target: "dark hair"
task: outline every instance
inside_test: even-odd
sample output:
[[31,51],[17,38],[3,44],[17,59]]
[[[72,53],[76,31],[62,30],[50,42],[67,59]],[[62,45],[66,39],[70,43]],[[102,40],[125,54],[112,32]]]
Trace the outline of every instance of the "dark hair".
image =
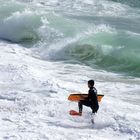
[[94,80],[89,80],[88,83],[89,85],[94,86]]

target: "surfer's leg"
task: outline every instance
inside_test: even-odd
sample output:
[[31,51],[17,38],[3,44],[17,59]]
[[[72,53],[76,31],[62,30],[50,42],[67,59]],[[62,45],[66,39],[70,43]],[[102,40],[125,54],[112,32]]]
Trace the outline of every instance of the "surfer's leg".
[[98,109],[99,109],[99,106],[94,107],[96,106],[91,106],[92,112],[93,113],[97,113]]
[[79,109],[79,113],[82,113],[83,106],[82,101],[79,101],[78,104]]
[[83,99],[82,104],[88,107],[92,106],[91,105],[91,102],[86,100],[84,100]]
[[80,100],[78,103],[79,108],[79,112],[82,113],[83,107],[83,105],[90,107],[91,105],[92,104],[88,101],[84,100]]
[[95,121],[94,122],[95,117],[95,113],[92,113],[91,116],[91,121],[93,125]]
[[91,121],[93,125],[95,122],[95,112],[96,114],[99,108],[99,106],[93,106],[91,105],[92,112],[91,117]]

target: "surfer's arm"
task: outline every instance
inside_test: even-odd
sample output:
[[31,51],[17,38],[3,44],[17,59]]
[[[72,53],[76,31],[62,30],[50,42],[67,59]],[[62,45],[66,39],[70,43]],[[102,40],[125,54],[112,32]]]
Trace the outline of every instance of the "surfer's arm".
[[93,94],[91,90],[89,90],[87,99],[85,100],[91,101],[92,99],[92,94]]

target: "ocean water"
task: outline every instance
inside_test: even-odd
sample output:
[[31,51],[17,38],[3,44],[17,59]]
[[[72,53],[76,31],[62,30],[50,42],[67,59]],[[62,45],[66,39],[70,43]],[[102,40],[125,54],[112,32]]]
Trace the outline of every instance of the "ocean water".
[[[0,120],[1,125],[0,132],[1,139],[7,139],[12,140],[21,139],[26,140],[31,139],[35,140],[54,139],[58,140],[63,139],[82,139],[109,140],[107,139],[139,140],[140,138],[140,64],[140,0],[47,0],[14,0],[4,1],[0,0],[0,91],[0,111],[1,115]],[[71,108],[78,109],[76,103],[71,103],[67,101],[68,95],[72,92],[88,92],[87,81],[90,79],[94,79],[99,93],[106,95],[100,105],[100,109],[96,116],[95,124],[93,127],[90,122],[90,108],[84,108],[84,113],[81,118],[71,117],[68,113]]]
[[[42,57],[48,59],[48,55],[54,55],[49,59],[60,60],[69,60],[76,61],[94,68],[101,69],[113,72],[125,74],[129,76],[133,76],[140,77],[139,73],[140,69],[140,55],[139,57],[140,49],[140,44],[139,35],[140,31],[139,24],[140,24],[139,17],[140,19],[139,12],[140,12],[139,8],[135,8],[124,5],[120,3],[116,3],[109,1],[43,1],[45,2],[39,1],[13,1],[11,2],[1,2],[1,9],[0,16],[1,20],[0,25],[0,37],[1,39],[15,43],[19,43],[23,45],[23,47],[37,48],[41,47],[43,55]],[[133,2],[135,6],[140,1],[131,1],[127,3],[129,4]],[[127,2],[122,1],[123,4]],[[51,49],[54,52],[50,52]]]

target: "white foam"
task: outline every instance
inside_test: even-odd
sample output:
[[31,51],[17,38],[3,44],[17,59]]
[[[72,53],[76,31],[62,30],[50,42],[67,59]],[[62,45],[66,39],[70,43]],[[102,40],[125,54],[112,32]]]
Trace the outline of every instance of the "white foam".
[[48,6],[53,9],[53,5],[56,9],[56,5],[58,9],[62,9],[64,10],[71,11],[71,9],[74,9],[80,11],[92,13],[97,15],[98,16],[115,16],[115,17],[119,16],[123,16],[127,17],[131,15],[131,16],[134,15],[136,16],[137,14],[131,9],[132,8],[126,5],[123,5],[123,4],[110,1],[102,0],[81,0],[60,0],[62,1],[54,0],[48,0],[41,2],[43,1],[38,0],[34,0],[34,3],[42,3],[44,5]]
[[[0,139],[15,139],[54,140],[52,139],[58,140],[62,139],[71,140],[75,139],[102,140],[110,140],[139,139],[140,135],[140,113],[139,102],[140,78],[127,77],[101,70],[92,69],[92,68],[78,64],[74,64],[58,62],[51,62],[46,59],[46,61],[39,59],[40,57],[34,55],[34,50],[28,49],[16,44],[11,44],[8,42],[0,43],[0,120]],[[95,118],[95,126],[91,125],[90,118],[90,108],[84,107],[83,116],[79,117],[73,117],[68,114],[69,110],[72,109],[78,110],[77,103],[69,102],[67,98],[70,92],[77,91],[86,93],[88,91],[87,82],[90,79],[94,79],[98,92],[105,95],[100,105],[100,109]],[[0,32],[1,36],[11,40],[18,41],[23,37],[25,37],[15,32],[20,32],[22,27],[38,28],[42,19],[39,17],[38,13],[31,12],[31,10],[25,10],[21,12],[15,12],[5,19],[5,24],[1,23]],[[55,44],[51,44],[48,52],[41,53],[44,56],[53,54],[53,52],[58,52],[66,46],[88,36],[88,35],[100,32],[105,32],[114,33],[115,30],[104,24],[90,28],[76,34],[75,38],[70,37],[60,40]],[[103,14],[112,16],[116,12],[118,11],[117,16],[127,9],[121,8],[119,12],[119,6],[123,5],[109,5],[108,1],[89,1],[75,0],[76,4],[74,6],[82,10],[86,4],[94,8],[93,5],[99,4],[96,8],[101,8],[101,12],[97,10],[99,15]],[[57,5],[61,5],[60,1],[57,0],[45,1],[47,5],[51,4],[55,7]],[[43,29],[45,30],[48,23],[40,28],[40,34],[46,33]],[[69,1],[61,1],[65,5],[69,5]],[[104,46],[104,53],[109,53]],[[46,49],[42,50],[46,52]],[[51,29],[55,32],[56,30]],[[42,6],[39,10],[41,10]]]
[[[125,81],[125,78],[101,71],[95,71],[92,69],[85,66],[59,63],[54,61],[54,63],[37,59],[32,56],[32,52],[28,49],[22,48],[21,46],[12,44],[0,43],[0,50],[0,83],[1,87],[0,96],[0,122],[2,126],[0,130],[0,138],[3,139],[9,138],[10,139],[27,139],[25,138],[34,139],[88,139],[102,140],[113,139],[113,140],[120,139],[126,139],[131,138],[136,140],[139,136],[139,114],[140,110],[138,105],[122,100],[127,97],[127,94],[134,91],[138,93],[134,96],[138,96],[139,84],[132,84],[134,79],[129,79],[132,83],[121,83],[120,80]],[[87,92],[88,89],[86,83],[89,78],[94,78],[96,82],[96,86],[99,92],[105,95],[100,105],[100,109],[96,116],[94,126],[91,125],[90,118],[90,114],[91,110],[85,106],[84,108],[82,117],[75,117],[69,116],[68,111],[71,109],[78,109],[77,104],[66,100],[70,92],[75,91]],[[128,98],[134,95],[130,94]],[[110,79],[106,80],[110,77]],[[112,82],[108,82],[112,80]]]

